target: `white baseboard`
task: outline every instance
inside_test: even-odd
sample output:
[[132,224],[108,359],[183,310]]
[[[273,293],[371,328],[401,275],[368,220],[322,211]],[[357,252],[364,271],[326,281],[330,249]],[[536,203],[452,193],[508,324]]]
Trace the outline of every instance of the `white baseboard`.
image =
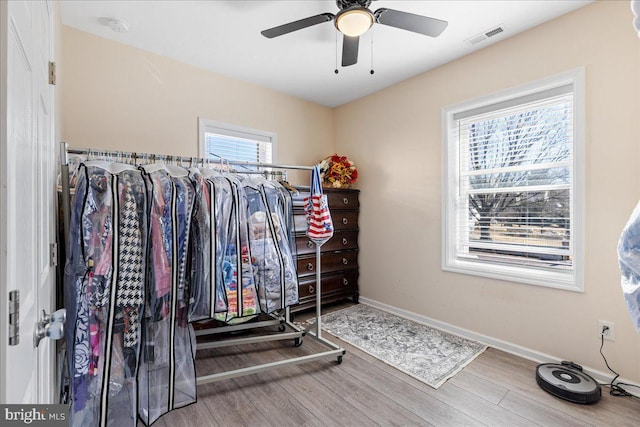
[[[377,308],[422,324],[460,336],[469,339],[477,341],[486,345],[517,356],[539,363],[559,363],[564,359],[524,347],[492,337],[474,332],[457,326],[392,306],[367,298],[360,296],[359,301],[364,304]],[[602,384],[609,384],[613,376],[612,374],[597,370],[587,366],[583,366],[584,371]],[[633,384],[632,381],[619,377],[617,382]],[[640,393],[632,388],[628,391],[640,398]]]

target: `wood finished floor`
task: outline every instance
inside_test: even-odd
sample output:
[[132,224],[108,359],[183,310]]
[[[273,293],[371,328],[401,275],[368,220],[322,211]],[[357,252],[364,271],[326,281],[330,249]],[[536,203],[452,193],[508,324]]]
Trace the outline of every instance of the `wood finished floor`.
[[[437,390],[405,374],[326,333],[326,337],[348,350],[339,366],[334,359],[322,360],[200,386],[197,403],[167,414],[153,425],[159,427],[204,426],[492,426],[640,426],[640,399],[609,396],[609,388],[603,387],[603,398],[594,405],[573,404],[554,397],[538,388],[534,376],[536,363],[490,348]],[[197,375],[204,375],[318,352],[327,349],[307,336],[300,347],[294,347],[292,341],[281,341],[199,351],[197,357]]]

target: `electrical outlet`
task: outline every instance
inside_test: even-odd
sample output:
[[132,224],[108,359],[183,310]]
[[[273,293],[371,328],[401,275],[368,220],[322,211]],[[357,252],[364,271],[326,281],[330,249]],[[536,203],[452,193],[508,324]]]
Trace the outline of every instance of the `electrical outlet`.
[[609,321],[599,320],[598,325],[598,330],[599,334],[603,336],[605,340],[614,341],[615,341],[615,336],[614,323]]

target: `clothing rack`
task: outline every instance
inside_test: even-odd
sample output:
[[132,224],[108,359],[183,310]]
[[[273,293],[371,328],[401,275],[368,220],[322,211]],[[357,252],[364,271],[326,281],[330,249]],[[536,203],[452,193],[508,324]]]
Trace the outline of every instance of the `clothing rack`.
[[[345,349],[322,337],[321,328],[321,269],[320,248],[323,243],[316,243],[316,304],[315,323],[303,329],[291,322],[289,306],[284,309],[284,315],[280,313],[269,320],[198,330],[195,336],[202,336],[279,325],[279,334],[267,334],[253,337],[222,340],[196,344],[198,350],[271,341],[293,339],[296,347],[300,346],[304,336],[309,336],[329,349],[329,350],[298,357],[294,357],[279,361],[263,364],[197,377],[196,384],[200,385],[271,370],[272,369],[335,357],[339,365],[342,361],[342,357],[346,353]],[[65,247],[69,247],[66,241],[68,233],[70,218],[70,192],[68,154],[79,154],[117,161],[129,160],[136,164],[143,161],[155,162],[159,161],[192,166],[200,165],[205,167],[220,164],[274,169],[313,170],[311,166],[286,165],[255,162],[221,160],[215,162],[209,159],[191,157],[90,149],[82,148],[69,148],[68,143],[60,142],[60,149],[62,197]],[[285,333],[287,326],[294,331]],[[234,171],[242,174],[246,171]]]

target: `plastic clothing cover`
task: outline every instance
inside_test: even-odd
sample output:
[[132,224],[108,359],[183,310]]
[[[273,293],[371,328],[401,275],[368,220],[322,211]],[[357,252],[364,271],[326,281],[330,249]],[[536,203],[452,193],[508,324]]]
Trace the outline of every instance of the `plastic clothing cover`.
[[140,368],[138,374],[139,396],[139,415],[146,424],[151,424],[165,413],[196,401],[196,388],[194,358],[195,354],[195,334],[192,327],[188,322],[188,307],[187,269],[189,234],[194,198],[194,189],[184,169],[174,166],[149,165],[144,167],[149,205],[149,232],[146,310],[144,321]]
[[249,238],[248,215],[248,203],[246,195],[238,178],[230,174],[224,174],[213,180],[217,193],[231,201],[227,207],[229,219],[224,237],[225,242],[222,264],[222,273],[227,309],[226,313],[217,313],[215,318],[226,323],[236,323],[248,320],[260,313],[251,255],[251,250]]
[[194,187],[194,201],[190,231],[190,243],[192,247],[189,256],[189,270],[188,274],[190,295],[189,296],[189,321],[194,321],[211,318],[212,308],[215,304],[214,296],[215,288],[216,264],[215,259],[216,249],[215,215],[211,214],[211,206],[212,202],[209,185],[197,169],[191,169],[189,175]]
[[[79,169],[82,164],[87,161],[87,156],[83,155],[73,154],[69,154],[67,159],[67,163],[69,176],[69,184],[70,188],[75,188],[77,184],[77,177]],[[62,175],[60,172],[57,176],[57,185],[60,186],[62,185]]]
[[295,264],[291,253],[289,240],[286,226],[289,221],[284,214],[283,202],[279,188],[279,184],[256,176],[242,177],[242,182],[247,199],[249,216],[248,220],[250,245],[256,283],[261,310],[270,313],[298,303],[298,284]]
[[228,307],[224,275],[224,264],[226,257],[229,231],[231,224],[234,199],[231,182],[220,173],[211,169],[201,169],[200,172],[205,181],[209,198],[209,214],[212,221],[210,225],[211,237],[210,285],[214,288],[207,291],[213,299],[209,301],[193,302],[199,305],[202,313],[207,312],[209,318],[217,318],[224,321]]
[[191,297],[190,320],[193,321],[217,318],[216,313],[226,313],[228,309],[223,270],[227,245],[227,234],[230,226],[233,198],[230,181],[221,174],[210,169],[191,169],[190,177],[194,184],[196,193],[196,202],[194,206],[192,227],[191,280]]
[[630,315],[639,334],[640,332],[640,203],[638,203],[631,215],[621,235],[618,246],[619,265],[622,274],[621,283],[625,301]]
[[69,422],[71,426],[110,425],[135,426],[137,421],[137,396],[136,377],[141,339],[141,321],[144,293],[144,249],[146,245],[146,202],[144,184],[141,172],[129,166],[102,162],[88,162],[79,167],[75,195],[72,200],[64,283],[65,303],[68,315],[65,335],[72,392]]
[[[282,214],[284,218],[284,229],[286,233],[292,257],[295,261],[297,257],[297,250],[295,240],[295,231],[293,209],[292,192],[282,184],[278,183],[276,186],[280,196],[279,196],[281,203]],[[297,190],[294,189],[296,192],[297,195]]]

